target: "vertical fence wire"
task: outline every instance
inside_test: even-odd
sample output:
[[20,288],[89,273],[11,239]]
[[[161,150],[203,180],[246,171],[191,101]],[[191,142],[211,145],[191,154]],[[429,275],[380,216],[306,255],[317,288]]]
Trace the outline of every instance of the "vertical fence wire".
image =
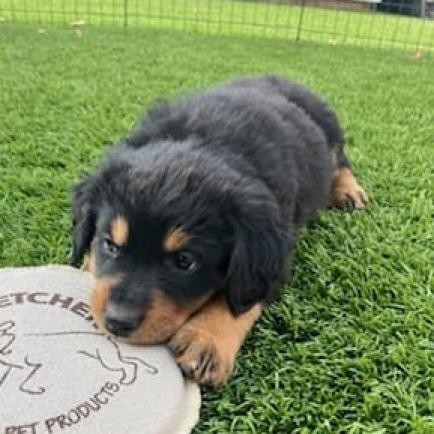
[[61,10],[62,20],[64,24],[66,21],[66,16],[65,5],[65,1],[63,0],[61,2],[61,5],[62,3]]
[[15,5],[14,0],[10,0],[10,7],[12,11],[12,20],[15,21],[16,19],[16,9]]
[[124,27],[128,27],[128,0],[124,0]]
[[91,0],[86,0],[86,13],[87,17],[86,18],[88,23],[91,24],[92,24],[92,13],[91,4]]
[[35,5],[36,3],[37,16],[37,20],[38,24],[41,24],[42,20],[41,19],[41,10],[39,0],[36,0]]
[[78,0],[74,0],[74,7],[73,5],[74,13],[74,20],[77,21],[78,19]]
[[430,26],[432,27],[429,38],[428,39],[428,40],[433,41],[434,41],[434,25]]
[[306,0],[301,0],[301,2],[299,18],[297,29],[296,37],[295,40],[296,42],[300,42],[302,34],[303,23],[303,19],[304,15],[305,7]]
[[420,28],[419,33],[417,39],[416,48],[419,49],[421,45],[422,38],[424,33],[426,20],[423,17],[422,22],[420,25]]

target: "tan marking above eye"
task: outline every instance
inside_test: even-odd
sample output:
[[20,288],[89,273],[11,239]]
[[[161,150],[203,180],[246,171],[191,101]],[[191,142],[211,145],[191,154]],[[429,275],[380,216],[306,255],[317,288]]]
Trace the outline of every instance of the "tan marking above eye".
[[121,246],[125,245],[128,239],[129,231],[129,226],[127,220],[122,216],[118,216],[111,222],[111,234],[112,240],[116,245]]
[[169,253],[173,253],[182,249],[185,248],[191,237],[181,228],[171,228],[168,232],[163,242],[163,249]]

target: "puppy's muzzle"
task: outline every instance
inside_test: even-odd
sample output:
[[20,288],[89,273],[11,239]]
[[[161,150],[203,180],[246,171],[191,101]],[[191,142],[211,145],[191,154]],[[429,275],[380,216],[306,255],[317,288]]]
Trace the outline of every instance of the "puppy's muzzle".
[[104,324],[107,331],[112,334],[119,337],[127,337],[133,333],[139,326],[143,319],[142,313],[136,310],[129,309],[116,307],[109,304],[106,309],[104,316]]

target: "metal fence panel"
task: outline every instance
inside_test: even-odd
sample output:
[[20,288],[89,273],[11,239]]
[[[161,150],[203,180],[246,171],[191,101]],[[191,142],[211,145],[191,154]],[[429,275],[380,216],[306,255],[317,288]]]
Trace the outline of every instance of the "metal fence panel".
[[348,44],[374,47],[415,49],[434,51],[434,0],[163,0],[3,0],[0,4],[0,16],[7,20],[45,24],[80,22],[93,25],[106,25],[166,28],[220,34],[242,34],[252,36],[280,38],[297,41],[309,41],[333,44]]

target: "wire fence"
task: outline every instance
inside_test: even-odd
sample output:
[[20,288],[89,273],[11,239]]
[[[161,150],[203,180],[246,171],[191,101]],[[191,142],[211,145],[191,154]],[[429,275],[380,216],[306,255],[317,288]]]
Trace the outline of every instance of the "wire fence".
[[419,51],[434,52],[434,0],[159,0],[0,0],[0,19],[17,22],[34,22],[44,25],[59,23],[67,23],[76,27],[88,25],[105,25],[167,28],[219,34],[241,34],[253,36],[281,38],[297,41],[311,41],[332,44],[349,44],[373,47],[409,49]]

